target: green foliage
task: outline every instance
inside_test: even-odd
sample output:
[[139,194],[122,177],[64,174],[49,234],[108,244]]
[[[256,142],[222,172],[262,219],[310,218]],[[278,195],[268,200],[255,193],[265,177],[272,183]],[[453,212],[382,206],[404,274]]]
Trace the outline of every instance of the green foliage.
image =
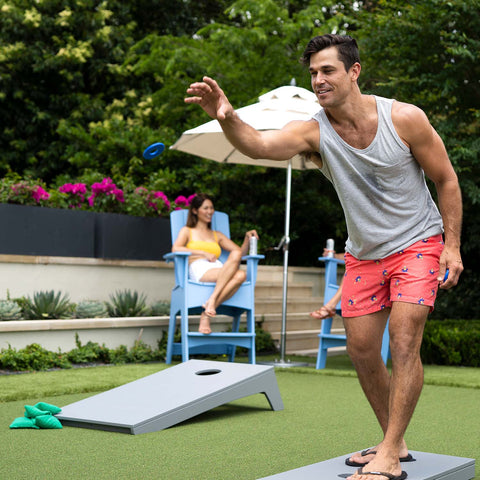
[[423,362],[429,364],[480,367],[480,320],[472,320],[464,321],[460,320],[452,321],[441,321],[429,320],[426,325],[421,350],[421,354]]
[[67,353],[47,351],[38,344],[32,344],[22,349],[16,350],[10,346],[0,351],[0,368],[12,371],[41,371],[53,368],[72,368],[72,364],[82,365],[95,363],[108,364],[141,363],[165,360],[165,348],[159,345],[159,349],[153,349],[141,341],[136,341],[133,347],[129,350],[124,344],[114,349],[109,349],[103,345],[90,341],[83,345],[80,340],[78,334],[75,334],[76,347]]
[[255,331],[256,336],[255,337],[255,341],[256,353],[258,354],[273,353],[277,352],[277,347],[270,333],[262,329],[262,325],[263,321],[261,322],[256,322]]
[[77,332],[75,338],[76,348],[71,350],[65,357],[72,363],[77,364],[93,363],[97,362],[104,363],[110,363],[110,350],[103,345],[101,346],[97,343],[89,341],[83,346],[80,340]]
[[135,291],[127,289],[121,291],[117,291],[112,295],[110,295],[110,302],[107,302],[107,310],[110,317],[136,317],[149,315],[150,311],[146,304],[146,296]]
[[14,301],[10,300],[0,300],[0,321],[8,321],[17,320],[21,319],[22,315],[22,310],[18,303]]
[[61,291],[55,293],[54,289],[49,291],[44,291],[34,292],[33,297],[27,297],[22,303],[23,315],[26,319],[34,320],[49,319],[61,319],[71,317],[73,309],[73,304],[71,303],[67,294],[63,295]]
[[64,354],[59,353],[49,352],[39,345],[34,343],[18,351],[10,346],[6,349],[0,350],[0,365],[3,369],[15,371],[44,370],[51,368],[70,368],[70,365]]
[[104,302],[93,300],[83,300],[78,303],[75,309],[75,318],[103,318],[108,316],[107,308]]
[[0,203],[11,203],[23,205],[44,206],[47,202],[50,196],[45,189],[47,188],[44,182],[39,179],[35,180],[28,177],[22,178],[18,173],[10,173],[0,180]]

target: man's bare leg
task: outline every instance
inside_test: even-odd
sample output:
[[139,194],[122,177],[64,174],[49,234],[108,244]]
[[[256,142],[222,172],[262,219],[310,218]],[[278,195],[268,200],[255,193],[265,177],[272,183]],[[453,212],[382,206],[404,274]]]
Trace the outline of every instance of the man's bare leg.
[[[347,350],[354,365],[362,388],[375,414],[384,434],[387,430],[389,403],[390,376],[381,357],[381,343],[385,326],[391,309],[387,309],[372,314],[359,317],[344,318],[344,323],[347,335]],[[372,460],[374,455],[368,455],[362,456],[360,452],[351,456],[350,460],[360,464],[365,464]],[[376,452],[377,446],[371,449]]]
[[[423,369],[420,357],[420,349],[425,322],[429,311],[429,306],[418,305],[400,302],[394,302],[391,310],[389,331],[392,362],[392,374],[390,378],[388,401],[388,419],[383,441],[374,449],[378,452],[364,468],[364,472],[373,471],[382,471],[396,475],[400,475],[402,469],[398,458],[406,455],[406,446],[403,438],[414,411],[423,386]],[[367,397],[372,405],[378,418],[384,418],[382,412],[379,417],[373,405],[382,405],[378,401],[384,394],[385,382],[380,385],[373,386],[374,394],[368,393]],[[356,474],[350,478],[357,480],[384,480],[378,476]],[[357,363],[362,371],[359,375],[360,382],[365,381],[365,377],[369,372],[361,362]],[[372,388],[371,382],[362,383],[363,390]],[[385,411],[382,406],[380,412]]]

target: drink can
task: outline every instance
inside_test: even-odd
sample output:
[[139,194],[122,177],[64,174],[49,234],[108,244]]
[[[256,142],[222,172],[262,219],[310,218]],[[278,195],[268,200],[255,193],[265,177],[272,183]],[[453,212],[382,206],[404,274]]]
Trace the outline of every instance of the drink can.
[[257,255],[257,239],[256,237],[252,235],[249,240],[249,255]]
[[334,239],[330,239],[332,238],[328,239],[327,238],[326,247],[327,252],[326,255],[328,257],[334,257]]

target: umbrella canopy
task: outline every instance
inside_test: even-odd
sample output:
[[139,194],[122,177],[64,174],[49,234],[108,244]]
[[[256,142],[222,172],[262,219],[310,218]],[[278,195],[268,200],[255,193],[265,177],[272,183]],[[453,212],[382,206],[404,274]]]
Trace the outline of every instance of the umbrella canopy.
[[[321,108],[314,93],[303,88],[294,86],[281,86],[259,97],[259,102],[236,110],[240,118],[257,130],[275,130],[283,128],[286,124],[294,120],[309,120]],[[213,120],[184,132],[171,149],[178,150],[222,163],[246,164],[277,168],[287,168],[290,160],[278,161],[266,159],[252,159],[240,152],[231,145],[225,136],[217,120]],[[314,163],[307,161],[299,155],[297,155],[291,159],[291,168],[300,170],[318,168]]]

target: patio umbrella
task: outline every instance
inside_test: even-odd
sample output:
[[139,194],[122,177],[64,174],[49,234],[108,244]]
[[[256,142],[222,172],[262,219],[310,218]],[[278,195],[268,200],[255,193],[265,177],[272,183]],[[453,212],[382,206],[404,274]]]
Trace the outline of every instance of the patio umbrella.
[[[314,163],[307,161],[299,155],[284,161],[277,161],[266,159],[253,159],[243,154],[231,145],[224,134],[218,121],[212,120],[195,128],[185,131],[171,148],[222,163],[233,163],[287,169],[286,182],[285,223],[284,235],[276,249],[283,248],[284,255],[283,270],[282,321],[280,351],[280,362],[275,364],[279,366],[291,366],[285,362],[286,325],[287,303],[289,237],[292,169],[304,170],[318,168]],[[309,120],[321,108],[314,93],[303,88],[291,85],[280,87],[260,96],[257,103],[235,110],[240,118],[257,130],[273,130],[280,129],[293,120]]]

